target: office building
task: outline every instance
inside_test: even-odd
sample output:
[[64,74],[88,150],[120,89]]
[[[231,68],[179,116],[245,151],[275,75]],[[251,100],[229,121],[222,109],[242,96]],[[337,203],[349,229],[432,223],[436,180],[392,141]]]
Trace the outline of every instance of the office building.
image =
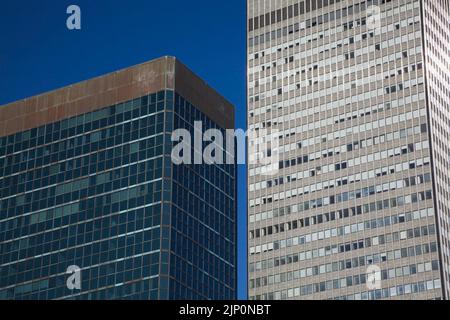
[[266,155],[277,153],[280,158],[277,175],[266,175],[264,165],[250,165],[248,175],[248,235],[249,299],[342,299],[346,300],[411,299],[448,299],[450,292],[449,272],[450,174],[450,2],[444,0],[248,0],[248,126],[254,130],[269,129],[279,135],[279,147],[275,150],[266,150]]
[[80,299],[84,300],[117,299],[234,299],[236,295],[236,180],[235,165],[175,165],[171,158],[173,129],[184,128],[193,131],[195,121],[201,121],[204,129],[215,128],[222,130],[234,127],[234,107],[175,58],[164,57],[159,59],[0,107],[0,299]]

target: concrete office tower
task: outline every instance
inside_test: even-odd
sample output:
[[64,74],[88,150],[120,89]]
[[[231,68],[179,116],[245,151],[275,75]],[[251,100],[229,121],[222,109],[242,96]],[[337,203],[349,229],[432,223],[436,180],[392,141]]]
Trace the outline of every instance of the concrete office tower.
[[279,149],[267,151],[280,157],[278,174],[272,176],[262,175],[264,168],[256,165],[250,166],[248,174],[248,233],[249,298],[258,299],[449,299],[449,241],[450,189],[449,152],[450,120],[450,13],[448,0],[357,0],[248,0],[248,125],[252,129],[270,128],[279,132]]
[[[184,128],[193,131],[195,121],[201,121],[204,128],[234,128],[234,107],[174,58],[165,57],[153,61],[0,107],[0,299],[233,299],[236,295],[236,182],[235,165],[174,165],[171,159],[173,129]],[[81,269],[80,283],[77,280],[77,267]]]

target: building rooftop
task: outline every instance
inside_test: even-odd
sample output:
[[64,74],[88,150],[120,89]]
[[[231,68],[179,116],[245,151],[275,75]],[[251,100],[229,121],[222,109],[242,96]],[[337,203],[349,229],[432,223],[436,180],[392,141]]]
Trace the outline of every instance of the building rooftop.
[[113,105],[135,99],[145,95],[167,89],[175,91],[199,109],[220,126],[224,128],[234,128],[234,106],[177,59],[174,57],[166,56],[160,58],[61,88],[4,105],[0,107],[0,136],[4,136],[27,130]]

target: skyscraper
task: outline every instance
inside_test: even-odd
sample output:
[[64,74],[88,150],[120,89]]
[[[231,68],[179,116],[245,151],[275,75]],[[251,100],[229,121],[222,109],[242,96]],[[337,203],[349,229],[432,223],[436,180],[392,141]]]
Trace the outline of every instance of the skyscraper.
[[449,299],[450,148],[448,144],[450,132],[450,2],[445,0],[248,0],[248,129],[269,129],[280,137],[277,150],[266,150],[266,155],[277,153],[280,158],[277,175],[267,175],[263,165],[250,165],[248,175],[248,236],[249,298],[257,299]]
[[236,295],[236,165],[174,165],[171,158],[173,129],[183,128],[193,131],[195,121],[200,121],[205,129],[214,128],[222,130],[234,127],[234,107],[173,57],[165,57],[133,67],[0,107],[0,299],[233,299]]

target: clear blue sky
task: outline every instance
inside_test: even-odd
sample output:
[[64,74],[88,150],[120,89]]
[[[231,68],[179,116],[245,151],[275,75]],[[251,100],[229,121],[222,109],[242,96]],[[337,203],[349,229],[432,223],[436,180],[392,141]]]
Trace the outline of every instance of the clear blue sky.
[[[0,105],[64,86],[165,55],[172,55],[177,57],[234,104],[237,111],[237,127],[245,129],[246,124],[245,103],[246,59],[245,22],[246,0],[213,1],[209,0],[130,0],[126,1],[112,0],[42,0],[14,1],[2,1],[0,8]],[[240,165],[238,194],[239,212],[238,228],[239,258],[238,270],[239,298],[246,298],[246,180],[245,167]],[[66,8],[73,3],[80,6],[82,14],[82,31],[69,31],[66,27]]]

